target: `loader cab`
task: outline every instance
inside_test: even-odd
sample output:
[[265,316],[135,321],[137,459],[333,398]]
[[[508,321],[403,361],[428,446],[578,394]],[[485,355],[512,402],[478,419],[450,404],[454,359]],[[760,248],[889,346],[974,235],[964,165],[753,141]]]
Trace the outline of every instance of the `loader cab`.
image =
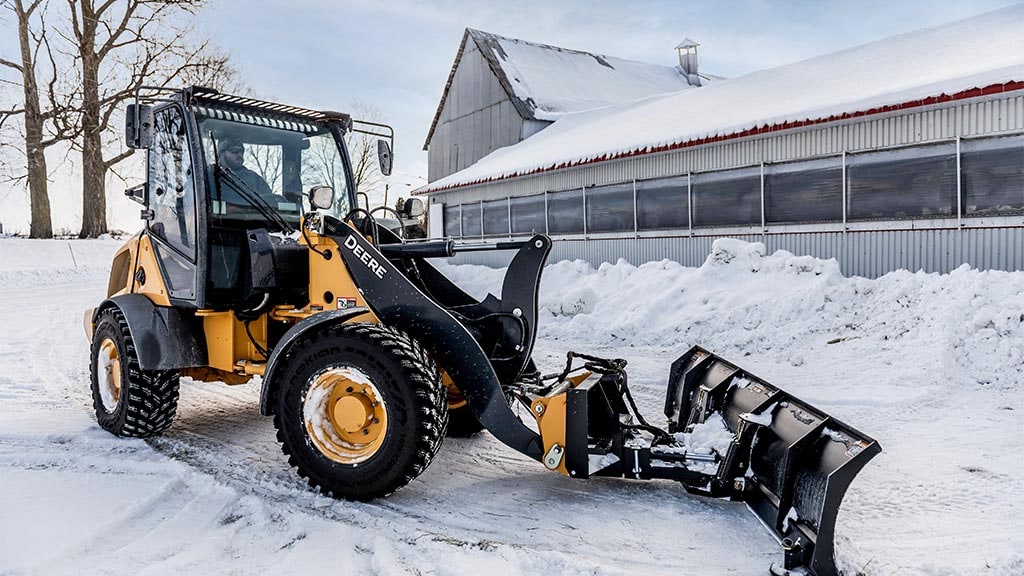
[[308,192],[315,187],[329,186],[334,191],[331,213],[345,215],[355,206],[351,171],[343,137],[352,124],[347,115],[312,111],[224,95],[201,89],[185,89],[152,106],[129,107],[127,131],[129,144],[147,150],[147,182],[136,199],[144,203],[145,234],[150,237],[172,305],[185,308],[248,311],[265,299],[271,287],[276,303],[305,304],[308,275],[307,249],[297,242],[302,215],[310,211]]

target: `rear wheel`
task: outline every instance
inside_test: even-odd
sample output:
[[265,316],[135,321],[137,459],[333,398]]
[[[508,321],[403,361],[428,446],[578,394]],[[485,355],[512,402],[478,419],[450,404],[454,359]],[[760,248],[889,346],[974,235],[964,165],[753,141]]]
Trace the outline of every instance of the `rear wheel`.
[[91,384],[94,407],[99,425],[117,436],[146,437],[162,433],[171,423],[176,413],[179,383],[179,372],[171,370],[142,370],[139,365],[137,352],[127,324],[121,311],[115,307],[102,310],[98,317],[91,348]]
[[355,323],[333,326],[306,336],[293,344],[276,373],[280,381],[274,420],[278,438],[290,462],[308,482],[323,493],[345,499],[368,500],[386,495],[402,487],[424,471],[440,447],[448,420],[447,398],[437,370],[421,346],[402,332],[375,324]]

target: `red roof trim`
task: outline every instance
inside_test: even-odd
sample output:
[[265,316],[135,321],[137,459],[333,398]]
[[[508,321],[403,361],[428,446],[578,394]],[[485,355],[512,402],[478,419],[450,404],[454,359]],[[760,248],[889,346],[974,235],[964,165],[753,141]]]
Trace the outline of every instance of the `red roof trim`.
[[786,130],[902,110],[912,109],[937,104],[1019,90],[1024,89],[1024,81],[1011,81],[1005,83],[967,89],[953,94],[942,94],[911,101],[821,118],[786,122],[777,124],[757,126],[743,131],[697,139],[654,147],[650,147],[613,154],[607,154],[591,159],[567,162],[553,166],[452,185],[416,194],[427,194],[552,171],[620,159],[664,152]]

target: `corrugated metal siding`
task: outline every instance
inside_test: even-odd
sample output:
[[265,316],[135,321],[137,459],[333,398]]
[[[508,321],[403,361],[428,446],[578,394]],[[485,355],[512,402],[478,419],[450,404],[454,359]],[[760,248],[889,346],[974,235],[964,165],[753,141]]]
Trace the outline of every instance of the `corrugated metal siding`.
[[[1024,270],[1024,228],[985,228],[981,229],[962,229],[838,232],[730,236],[750,242],[763,242],[768,252],[787,250],[797,255],[811,255],[822,259],[836,258],[845,276],[859,276],[875,278],[898,269],[932,272],[948,272],[965,263],[979,269]],[[669,258],[686,266],[699,266],[705,261],[715,237],[694,237],[576,240],[555,241],[549,262],[580,259],[597,266],[603,262],[615,262],[621,257],[635,265]],[[480,264],[495,267],[507,266],[513,252],[480,252],[461,255],[451,259],[453,263]]]
[[1024,94],[1010,97],[987,97],[924,108],[902,113],[897,112],[792,130],[772,135],[752,137],[662,153],[599,163],[433,194],[432,201],[458,203],[598,185],[698,172],[727,169],[764,163],[789,161],[896,146],[917,144],[1024,130]]
[[443,108],[428,147],[428,178],[433,181],[467,167],[494,150],[520,141],[523,121],[513,104],[499,83],[474,42],[470,41],[456,71]]

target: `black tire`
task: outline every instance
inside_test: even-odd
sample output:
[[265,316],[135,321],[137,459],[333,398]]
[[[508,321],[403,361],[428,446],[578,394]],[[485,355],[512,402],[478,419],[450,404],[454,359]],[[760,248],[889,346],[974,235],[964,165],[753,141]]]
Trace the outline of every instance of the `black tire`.
[[[417,477],[426,469],[441,445],[448,421],[447,396],[438,371],[420,344],[402,332],[376,324],[352,323],[332,326],[304,336],[291,345],[276,372],[279,383],[274,420],[278,438],[290,463],[310,485],[326,495],[344,499],[366,501],[392,493]],[[352,464],[335,461],[318,449],[307,430],[304,410],[307,393],[318,377],[330,369],[356,369],[368,378],[382,397],[387,416],[383,439],[377,449],[364,460]]]
[[[93,403],[99,425],[104,429],[118,436],[131,437],[147,437],[159,434],[170,426],[175,416],[179,394],[179,373],[173,370],[142,370],[139,365],[137,352],[127,324],[121,311],[115,307],[103,309],[99,314],[92,342],[90,366]],[[102,379],[106,377],[106,369],[99,365],[99,354],[105,342],[112,343],[119,360],[120,376],[119,392],[115,403],[108,397],[106,404],[100,388]]]

